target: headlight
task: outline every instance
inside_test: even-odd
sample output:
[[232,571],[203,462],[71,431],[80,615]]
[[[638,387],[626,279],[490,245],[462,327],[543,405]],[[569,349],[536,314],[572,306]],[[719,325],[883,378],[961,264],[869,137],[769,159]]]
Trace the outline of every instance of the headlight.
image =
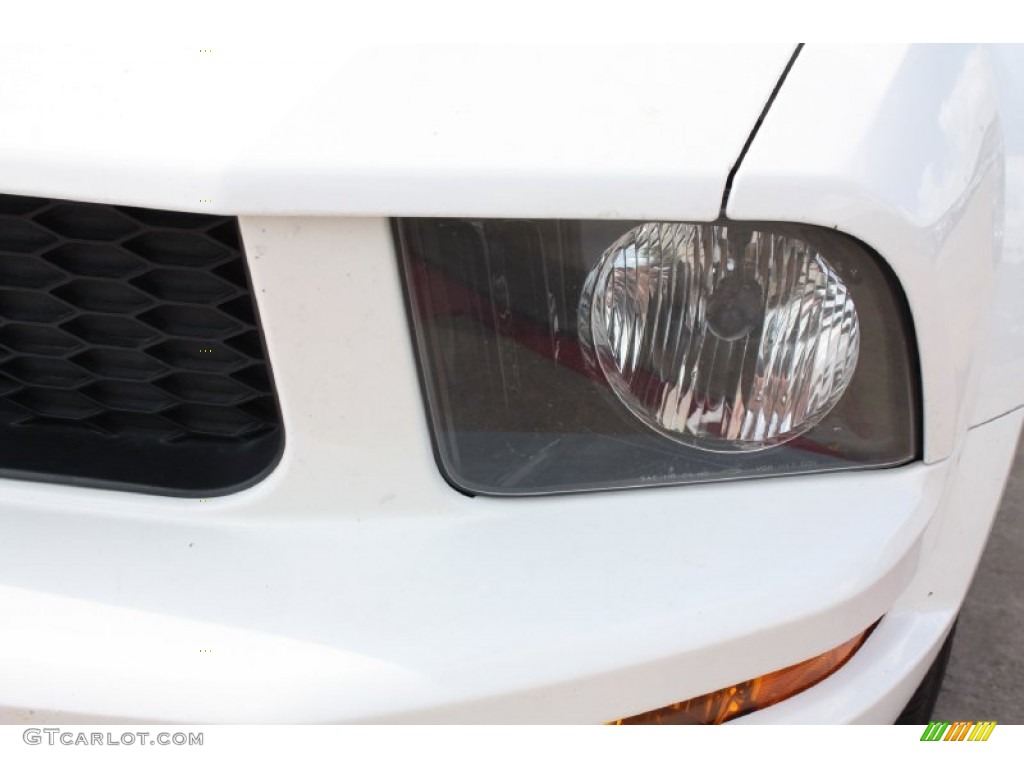
[[426,396],[441,470],[456,487],[471,493],[514,494],[617,488],[903,464],[917,456],[919,412],[915,354],[903,295],[881,261],[856,241],[833,231],[801,225],[737,222],[708,224],[578,221],[408,219],[396,223]]
[[667,436],[702,449],[721,451],[762,449],[793,438],[814,426],[837,402],[852,378],[859,351],[859,325],[855,305],[844,283],[822,255],[801,240],[737,225],[723,226],[649,222],[633,228],[609,247],[589,275],[580,304],[579,335],[622,403],[642,421]]

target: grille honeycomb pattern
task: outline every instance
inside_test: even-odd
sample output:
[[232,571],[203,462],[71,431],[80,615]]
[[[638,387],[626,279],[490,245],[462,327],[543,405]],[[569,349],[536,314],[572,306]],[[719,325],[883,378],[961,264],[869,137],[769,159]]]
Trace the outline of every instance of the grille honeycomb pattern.
[[[49,434],[54,452],[78,445],[92,445],[90,450],[135,451],[125,459],[154,462],[149,483],[143,470],[102,467],[102,457],[93,456],[83,463],[70,457],[66,474],[79,481],[153,486],[158,490],[197,491],[236,485],[259,472],[248,464],[268,464],[280,449],[280,420],[235,218],[0,195],[0,430],[0,464],[14,464],[14,474],[37,471],[53,474],[52,458],[35,463],[48,466],[38,470],[24,453]],[[138,456],[137,450],[148,450],[153,456]]]

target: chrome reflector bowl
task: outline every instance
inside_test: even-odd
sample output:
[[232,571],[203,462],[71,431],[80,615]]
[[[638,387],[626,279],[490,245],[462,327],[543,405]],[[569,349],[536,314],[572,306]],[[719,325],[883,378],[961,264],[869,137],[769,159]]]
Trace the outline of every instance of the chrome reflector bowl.
[[579,308],[582,337],[614,392],[631,412],[650,427],[681,442],[706,450],[727,452],[759,450],[793,439],[818,423],[839,400],[856,370],[860,335],[856,309],[844,283],[825,258],[802,240],[735,224],[725,226],[672,223],[645,223],[628,231],[607,249],[589,276]]

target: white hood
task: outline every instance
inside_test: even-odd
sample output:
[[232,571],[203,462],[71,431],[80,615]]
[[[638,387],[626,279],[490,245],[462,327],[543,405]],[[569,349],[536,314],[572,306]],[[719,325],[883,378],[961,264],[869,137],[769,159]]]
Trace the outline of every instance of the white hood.
[[483,47],[339,47],[278,55],[183,47],[142,57],[98,49],[76,59],[76,65],[46,49],[0,48],[0,192],[173,209],[245,214],[438,215],[711,219],[718,216],[725,180],[794,49],[792,45],[759,46]]

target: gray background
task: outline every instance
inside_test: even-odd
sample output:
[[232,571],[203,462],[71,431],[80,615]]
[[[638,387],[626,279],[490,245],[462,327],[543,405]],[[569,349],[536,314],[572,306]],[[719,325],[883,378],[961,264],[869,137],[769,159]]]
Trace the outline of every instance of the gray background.
[[988,544],[963,607],[945,680],[936,705],[935,720],[994,720],[1000,723],[1024,724],[1024,576],[1024,439],[1018,443],[1015,461]]

